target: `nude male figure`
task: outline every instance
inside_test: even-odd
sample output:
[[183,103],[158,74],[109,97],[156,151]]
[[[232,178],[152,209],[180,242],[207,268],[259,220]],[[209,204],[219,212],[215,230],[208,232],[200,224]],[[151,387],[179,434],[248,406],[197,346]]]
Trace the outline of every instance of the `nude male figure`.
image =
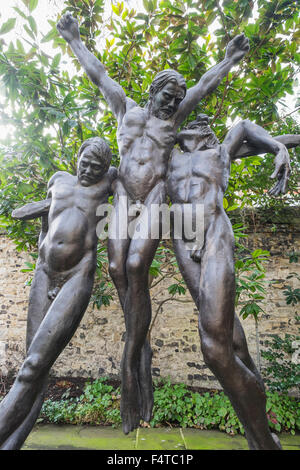
[[27,355],[11,389],[0,405],[0,448],[4,450],[19,449],[30,432],[41,409],[50,368],[73,336],[81,320],[88,305],[92,290],[96,265],[97,236],[96,227],[101,218],[95,214],[100,204],[104,204],[113,191],[112,187],[117,176],[117,168],[109,167],[111,159],[111,151],[105,141],[97,137],[85,140],[79,151],[78,158],[77,177],[61,170],[54,174],[48,184],[47,200],[27,204],[13,212],[13,217],[24,220],[42,217],[42,228],[39,240],[38,260],[30,293],[28,312],[26,345]]
[[[226,190],[230,173],[230,165],[245,141],[256,148],[256,154],[268,152],[275,154],[275,171],[272,176],[279,179],[270,193],[276,195],[285,192],[290,171],[289,156],[285,146],[261,128],[247,120],[241,122],[230,130],[221,145],[209,127],[207,116],[201,114],[198,119],[189,124],[188,128],[179,133],[178,140],[181,150],[173,149],[167,177],[167,190],[172,203],[177,205],[177,210],[174,214],[174,225],[176,221],[176,215],[184,212],[185,206],[190,204],[193,208],[193,217],[195,217],[197,204],[202,204],[204,209],[203,245],[190,246],[191,241],[184,238],[173,238],[174,249],[179,268],[199,311],[199,330],[204,361],[216,376],[229,398],[244,428],[250,449],[280,449],[278,438],[270,433],[266,413],[266,401],[263,382],[249,354],[243,330],[234,310],[235,292],[234,248],[234,237],[230,221],[223,207],[223,197]],[[239,159],[244,156],[240,152]]]
[[[242,34],[236,37],[228,44],[224,60],[205,73],[195,86],[187,90],[184,78],[174,70],[164,70],[156,76],[150,88],[148,104],[143,108],[126,96],[122,87],[108,76],[102,63],[90,53],[81,40],[77,21],[68,13],[62,16],[56,28],[68,43],[92,82],[99,88],[116,118],[118,125],[117,137],[121,161],[114,197],[114,217],[111,222],[112,226],[117,226],[118,232],[122,236],[110,237],[108,241],[108,253],[110,265],[110,274],[117,289],[121,305],[125,315],[126,338],[122,362],[121,413],[123,425],[123,430],[126,434],[139,426],[140,420],[150,421],[153,401],[151,370],[151,348],[146,338],[151,318],[151,304],[148,283],[148,273],[160,239],[151,239],[152,228],[161,222],[157,218],[149,216],[151,204],[162,204],[166,199],[165,180],[170,153],[175,143],[177,129],[201,100],[217,87],[232,67],[240,61],[249,49],[249,40]],[[140,207],[142,202],[143,208],[134,216],[123,217],[125,205]],[[145,224],[146,217],[148,224],[148,233],[139,238],[135,236]],[[126,236],[129,223],[136,221],[136,230],[132,236]]]

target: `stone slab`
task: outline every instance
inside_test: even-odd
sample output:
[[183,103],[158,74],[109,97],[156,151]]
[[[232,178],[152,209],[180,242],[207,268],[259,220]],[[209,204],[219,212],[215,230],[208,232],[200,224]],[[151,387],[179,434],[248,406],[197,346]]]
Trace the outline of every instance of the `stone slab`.
[[248,448],[247,442],[245,438],[240,435],[236,435],[232,436],[218,431],[210,430],[183,429],[183,434],[187,449],[190,450],[247,450]]
[[185,446],[183,437],[180,428],[139,428],[138,432],[137,441],[137,449],[142,450],[185,450]]
[[[240,435],[231,436],[223,432],[192,429],[166,428],[141,428],[125,436],[121,428],[115,428],[103,426],[85,426],[41,424],[42,425],[36,425],[23,446],[22,450],[171,450],[175,451],[190,450],[247,450],[248,446],[245,438]],[[292,435],[282,432],[279,436],[283,450],[300,450],[300,434]]]
[[36,426],[27,439],[22,448],[22,450],[109,450],[132,450],[136,449],[136,430],[125,437],[121,429],[116,429],[109,427],[91,427],[64,425],[51,425],[40,425]]

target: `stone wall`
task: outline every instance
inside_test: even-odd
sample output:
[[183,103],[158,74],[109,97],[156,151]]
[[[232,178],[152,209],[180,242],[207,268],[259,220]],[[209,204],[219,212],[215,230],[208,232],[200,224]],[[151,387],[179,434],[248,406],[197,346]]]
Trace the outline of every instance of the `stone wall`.
[[[151,335],[151,343],[154,351],[153,362],[153,377],[170,377],[172,382],[183,382],[189,385],[208,388],[219,388],[219,384],[202,360],[197,325],[197,312],[188,294],[181,302],[166,302],[156,319]],[[299,217],[294,216],[289,221],[277,223],[272,216],[270,220],[252,220],[248,242],[251,248],[261,248],[270,250],[271,256],[267,264],[267,295],[262,308],[266,311],[261,317],[258,327],[260,344],[273,334],[296,333],[299,328],[294,319],[297,305],[293,307],[286,304],[281,288],[287,285],[287,275],[291,272],[300,272],[299,264],[289,262],[289,252],[300,251]],[[119,378],[121,356],[124,345],[124,324],[123,317],[116,295],[109,307],[103,307],[99,310],[89,307],[74,337],[53,366],[52,376],[75,376],[96,378],[100,376],[109,376],[113,378]],[[16,251],[14,243],[0,234],[0,374],[4,375],[16,373],[24,358],[27,303],[30,287],[25,285],[29,278],[29,274],[20,271],[26,267],[25,262],[31,260],[27,253]],[[250,318],[242,321],[246,334],[251,355],[256,363],[256,334],[254,321]],[[158,295],[162,300],[168,296],[167,283],[153,291],[152,295]],[[288,283],[295,287],[297,281],[294,277]]]

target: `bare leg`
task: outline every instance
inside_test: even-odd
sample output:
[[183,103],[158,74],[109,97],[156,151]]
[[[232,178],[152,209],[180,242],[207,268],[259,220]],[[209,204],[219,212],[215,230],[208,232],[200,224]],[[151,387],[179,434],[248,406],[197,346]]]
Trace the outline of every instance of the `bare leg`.
[[107,245],[109,264],[109,272],[112,279],[117,290],[122,309],[124,310],[124,306],[128,284],[126,272],[126,263],[130,240],[128,236],[128,225],[130,220],[127,212],[130,199],[126,191],[121,182],[117,181],[116,188],[114,195],[114,210],[111,221],[111,228]]
[[140,233],[140,238],[133,237],[129,248],[126,266],[128,285],[124,306],[126,321],[126,340],[122,362],[122,384],[121,413],[123,424],[123,430],[126,434],[138,426],[141,418],[149,422],[151,416],[153,404],[153,396],[151,370],[151,360],[152,354],[150,346],[146,339],[151,319],[151,303],[148,282],[148,273],[160,239],[151,239],[152,227],[158,228],[160,224],[159,216],[151,214],[151,204],[162,204],[165,200],[165,184],[161,181],[152,189],[145,202],[146,209],[142,212],[135,228],[135,234]]
[[251,449],[268,450],[280,448],[271,435],[266,414],[266,398],[254,373],[242,362],[233,349],[234,300],[235,294],[235,285],[233,255],[233,238],[232,234],[223,218],[218,218],[211,226],[212,233],[207,235],[207,241],[202,260],[202,270],[200,279],[199,300],[199,309],[200,313],[199,326],[203,356],[206,363],[214,373],[228,396],[245,430],[249,445]]
[[[129,250],[132,242],[128,236],[125,240],[120,235],[124,236],[128,231],[128,226],[130,222],[134,221],[134,217],[124,217],[126,210],[125,204],[126,200],[130,202],[130,198],[122,184],[118,182],[114,198],[115,205],[115,209],[111,223],[112,228],[108,242],[109,271],[117,290],[122,308],[125,316],[126,330],[128,321],[127,312],[125,308],[125,302],[128,291],[128,276],[126,267]],[[140,400],[139,404],[140,410],[136,412],[135,423],[139,422],[140,418],[150,422],[153,404],[153,396],[151,371],[152,351],[148,339],[146,339],[141,350],[139,367],[137,375],[139,396]],[[123,354],[122,367],[123,371],[124,358]],[[138,407],[137,401],[134,407]],[[153,253],[150,264],[154,256]]]
[[253,372],[257,380],[260,385],[263,392],[265,392],[265,386],[261,376],[249,352],[245,335],[243,328],[239,319],[235,313],[233,329],[233,348],[235,353],[241,360],[251,372]]
[[17,450],[21,448],[32,429],[39,415],[44,401],[44,397],[47,390],[48,384],[48,375],[44,381],[44,387],[41,388],[28,414],[25,418],[21,424],[6,440],[0,447],[1,450]]
[[[151,418],[153,405],[152,380],[151,372],[152,350],[148,339],[146,339],[141,350],[139,371],[138,372],[138,379],[141,397],[140,410],[140,417],[145,421],[149,422]],[[110,260],[110,274],[117,290],[121,306],[124,312],[126,328],[127,330],[127,319],[126,315],[125,304],[128,282],[125,268],[126,264],[126,258],[121,255],[125,252],[127,256],[127,247],[124,240],[120,240],[120,244],[116,241],[109,241],[109,245],[110,247],[108,253]],[[122,364],[120,369],[123,369]],[[130,239],[128,243],[129,246]]]
[[76,330],[89,302],[93,281],[93,275],[89,269],[88,273],[78,272],[66,282],[52,304],[34,337],[29,348],[27,356],[10,391],[0,405],[0,442],[2,445],[20,425],[28,415],[44,386],[44,382],[52,365],[71,338]]
[[[27,322],[26,347],[27,351],[35,334],[39,327],[52,301],[48,298],[49,280],[47,275],[40,264],[38,263],[30,291]],[[7,450],[20,449],[33,427],[40,412],[44,399],[44,395],[47,389],[47,378],[46,376],[44,386],[41,392],[37,397],[29,413],[19,427],[14,431],[0,448],[3,450]]]
[[[176,258],[182,275],[198,309],[199,307],[199,291],[201,270],[202,262],[195,262],[190,255],[190,250],[187,249],[184,241],[180,239],[173,239],[173,245]],[[234,315],[233,336],[233,348],[235,353],[248,368],[256,375],[257,379],[261,385],[263,391],[265,388],[262,379],[249,353],[243,328],[236,314]]]

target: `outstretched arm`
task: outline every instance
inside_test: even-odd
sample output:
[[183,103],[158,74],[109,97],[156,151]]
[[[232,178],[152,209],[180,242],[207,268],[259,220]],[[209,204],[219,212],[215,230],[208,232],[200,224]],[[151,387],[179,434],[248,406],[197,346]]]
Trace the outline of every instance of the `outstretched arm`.
[[49,198],[44,200],[26,204],[20,208],[16,209],[12,212],[12,217],[16,219],[23,220],[28,220],[42,217],[41,218],[42,220],[41,232],[40,232],[38,245],[40,246],[48,231],[48,215],[51,203],[51,198]]
[[12,212],[12,217],[16,219],[23,220],[28,220],[37,218],[42,217],[47,214],[48,214],[51,203],[51,199],[45,199],[45,200],[29,203],[25,205],[20,208],[16,209]]
[[[256,146],[252,145],[246,141],[231,158],[234,160],[242,158],[249,156],[253,156],[265,153],[265,148],[260,148],[256,143]],[[294,148],[300,145],[300,134],[287,134],[283,135],[280,135],[272,137],[280,143],[282,143],[287,148]]]
[[179,106],[177,113],[176,125],[178,127],[193,110],[201,100],[219,86],[223,78],[227,75],[231,68],[239,62],[249,50],[249,40],[242,33],[228,43],[224,60],[213,67],[201,77],[200,81],[193,87],[187,90],[187,94]]
[[[61,18],[57,25],[57,29],[61,35],[68,43],[77,58],[92,82],[99,88],[104,97],[118,121],[120,123],[126,111],[126,96],[122,87],[107,75],[105,68],[101,62],[91,53],[81,41],[80,36],[78,22],[70,13],[65,13]],[[129,104],[133,100],[128,100]]]
[[62,171],[58,171],[52,175],[48,182],[47,187],[47,192],[46,199],[26,204],[20,208],[16,209],[12,212],[12,217],[21,220],[28,220],[37,218],[45,216],[48,216],[51,204],[52,198],[52,189],[55,182],[60,178],[66,176],[64,175],[70,176],[68,172]]
[[[235,156],[239,150],[243,145],[246,140],[252,147],[256,147],[258,150],[256,154],[269,152],[275,154],[275,170],[271,176],[271,178],[277,178],[278,180],[274,187],[270,190],[270,194],[277,196],[281,193],[285,194],[291,169],[289,155],[284,144],[270,136],[268,132],[261,127],[253,123],[248,120],[244,120],[232,128],[228,133],[222,145],[226,150],[231,160],[235,159]],[[245,154],[238,157],[240,158],[248,156]]]

